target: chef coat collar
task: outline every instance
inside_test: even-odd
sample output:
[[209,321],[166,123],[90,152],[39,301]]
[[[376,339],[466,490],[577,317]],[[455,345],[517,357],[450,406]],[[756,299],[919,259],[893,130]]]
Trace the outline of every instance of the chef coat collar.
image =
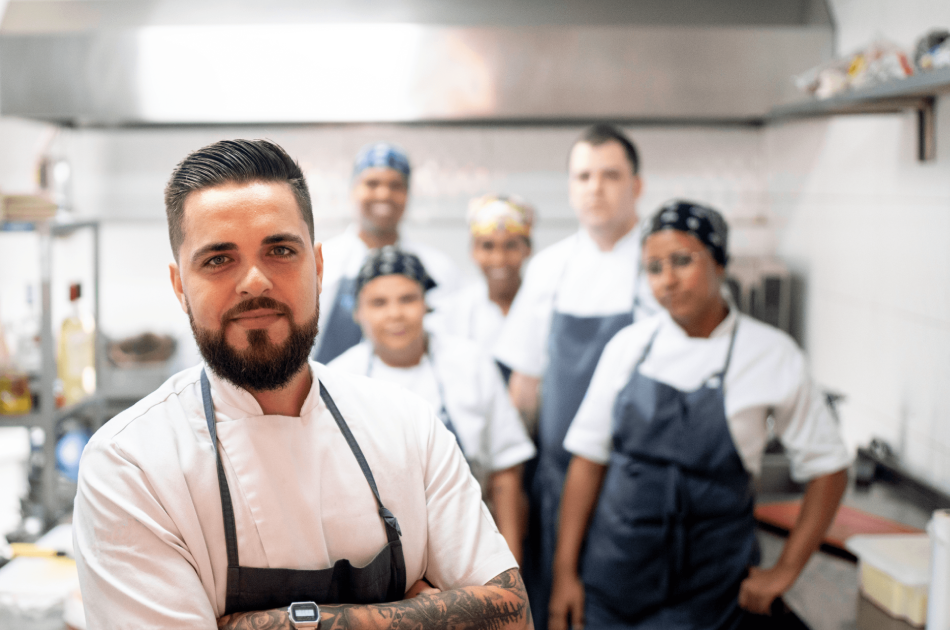
[[[726,300],[729,311],[726,317],[709,335],[708,339],[714,339],[720,337],[726,337],[730,335],[737,322],[738,316],[738,309],[732,300],[727,298]],[[687,332],[675,322],[667,310],[663,309],[660,316],[663,325],[668,325],[677,337],[688,338]]]
[[[218,421],[231,420],[266,416],[261,409],[260,405],[250,392],[234,385],[216,375],[214,371],[205,364],[204,367],[207,372],[212,392],[212,397]],[[320,403],[319,384],[318,377],[314,362],[308,362],[309,368],[313,377],[313,382],[310,390],[301,408],[300,417],[304,417],[314,411]]]
[[580,242],[585,249],[594,251],[600,253],[607,254],[629,248],[639,251],[641,222],[639,222],[626,234],[618,240],[611,252],[603,252],[589,234],[586,228],[582,227],[579,231],[579,236]]

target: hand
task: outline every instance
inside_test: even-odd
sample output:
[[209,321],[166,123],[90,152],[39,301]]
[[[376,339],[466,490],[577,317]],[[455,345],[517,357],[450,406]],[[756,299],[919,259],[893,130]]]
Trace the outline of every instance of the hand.
[[582,630],[584,625],[584,603],[585,595],[583,583],[575,572],[568,575],[555,576],[549,606],[549,618],[548,622],[549,630]]
[[441,593],[441,590],[434,587],[425,580],[423,579],[418,581],[407,591],[404,599],[411,599],[420,595],[433,595]]
[[741,583],[738,601],[740,607],[754,614],[769,615],[772,602],[790,588],[797,577],[794,572],[783,567],[776,566],[765,570],[755,567],[750,567],[748,577]]

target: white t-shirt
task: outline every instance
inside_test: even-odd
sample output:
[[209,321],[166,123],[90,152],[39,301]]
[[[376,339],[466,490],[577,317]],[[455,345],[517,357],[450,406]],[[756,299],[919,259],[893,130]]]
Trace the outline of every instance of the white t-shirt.
[[443,402],[439,387],[444,391],[446,409],[476,476],[484,486],[489,474],[525,462],[534,456],[535,448],[510,400],[499,370],[490,357],[470,340],[441,334],[429,334],[429,352],[418,365],[407,368],[392,368],[373,354],[371,342],[364,341],[350,349],[330,363],[330,367],[357,374],[370,373],[371,377],[401,386],[425,398],[436,412]]
[[498,339],[505,321],[505,316],[500,307],[489,299],[487,282],[482,278],[478,278],[458,291],[441,305],[439,312],[433,314],[432,326],[448,334],[472,340],[482,348],[490,350]]
[[[264,415],[252,395],[221,380],[209,371],[221,455],[233,503],[241,566],[323,570],[342,558],[363,567],[386,545],[386,535],[372,492],[356,460],[319,393],[318,377],[332,396],[372,469],[383,504],[397,517],[401,528],[408,587],[424,576],[441,590],[482,584],[517,565],[481,498],[480,490],[454,439],[422,398],[388,384],[346,374],[310,362],[315,381],[298,417]],[[161,388],[104,425],[93,437],[83,455],[74,515],[74,542],[87,619],[90,628],[212,628],[225,607],[227,559],[214,453],[203,410],[200,386],[200,365],[173,376]]]
[[[577,316],[606,316],[633,311],[637,320],[660,310],[646,280],[640,273],[640,231],[636,226],[608,252],[601,251],[584,229],[542,250],[529,262],[522,285],[512,305],[499,338],[493,346],[495,358],[513,370],[529,376],[541,377],[547,368],[547,344],[553,310]],[[638,303],[634,309],[634,296]]]
[[[340,281],[345,278],[356,279],[369,251],[366,245],[358,236],[358,226],[353,224],[340,234],[323,242],[324,273],[320,302],[321,306],[319,324],[321,331],[325,330],[330,317]],[[436,249],[424,244],[409,240],[400,239],[397,244],[398,247],[419,257],[428,274],[436,281],[437,286],[426,293],[427,304],[436,310],[452,295],[457,291],[461,282],[461,273],[457,265],[447,255]],[[316,339],[317,349],[322,339],[322,335]]]
[[650,352],[639,369],[643,375],[683,391],[692,391],[706,384],[708,379],[723,370],[733,329],[738,321],[734,348],[724,383],[725,412],[733,441],[746,469],[755,477],[760,473],[762,457],[768,436],[767,419],[771,412],[774,419],[774,429],[789,454],[793,479],[804,481],[849,467],[853,459],[821,394],[809,377],[804,355],[791,338],[781,331],[733,310],[708,338],[690,338],[665,311],[619,331],[605,348],[585,397],[565,439],[565,450],[595,462],[607,464],[611,450],[613,408],[617,395],[629,380],[633,369],[655,331],[659,330]]

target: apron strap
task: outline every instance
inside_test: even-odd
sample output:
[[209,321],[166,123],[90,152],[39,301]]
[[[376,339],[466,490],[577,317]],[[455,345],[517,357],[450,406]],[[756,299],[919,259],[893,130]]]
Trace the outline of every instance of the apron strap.
[[653,333],[643,351],[640,357],[634,367],[633,371],[636,372],[645,360],[649,354],[660,331],[661,326],[657,326],[656,330]]
[[398,541],[402,531],[395,516],[382,503],[374,477],[358,444],[335,403],[322,382],[320,382],[320,395],[344,436],[364,475],[372,491],[379,509],[379,513],[385,524],[389,542]]
[[726,361],[720,374],[720,388],[724,382],[726,373],[727,373],[731,360],[733,352],[739,321],[737,312],[736,317],[736,321],[734,325],[727,353]]
[[233,610],[238,600],[238,594],[239,583],[237,576],[239,565],[239,559],[236,530],[233,506],[218,446],[215,417],[209,382],[206,372],[202,368],[201,377],[201,386],[204,409],[207,424],[215,454],[218,482],[221,499],[228,567],[226,601],[226,610]]

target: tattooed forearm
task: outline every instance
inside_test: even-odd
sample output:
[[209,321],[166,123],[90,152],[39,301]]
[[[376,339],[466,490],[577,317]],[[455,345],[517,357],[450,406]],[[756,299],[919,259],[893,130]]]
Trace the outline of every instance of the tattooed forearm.
[[[452,630],[533,630],[528,600],[520,574],[516,568],[495,577],[485,585],[450,590],[434,595],[421,595],[412,599],[377,605],[337,605],[321,606],[321,630],[429,630],[435,628],[444,628]],[[266,611],[222,617],[217,627],[229,630],[280,630],[291,627],[285,611]]]
[[286,610],[270,610],[247,613],[238,613],[221,617],[218,621],[218,628],[228,630],[288,630],[292,628]]
[[370,628],[377,630],[428,630],[434,628],[445,628],[457,630],[531,630],[532,626],[526,592],[519,572],[515,568],[498,576],[483,586],[450,590],[434,595],[423,595],[409,600],[372,606],[335,606],[321,607],[322,616],[321,630],[350,630]]

